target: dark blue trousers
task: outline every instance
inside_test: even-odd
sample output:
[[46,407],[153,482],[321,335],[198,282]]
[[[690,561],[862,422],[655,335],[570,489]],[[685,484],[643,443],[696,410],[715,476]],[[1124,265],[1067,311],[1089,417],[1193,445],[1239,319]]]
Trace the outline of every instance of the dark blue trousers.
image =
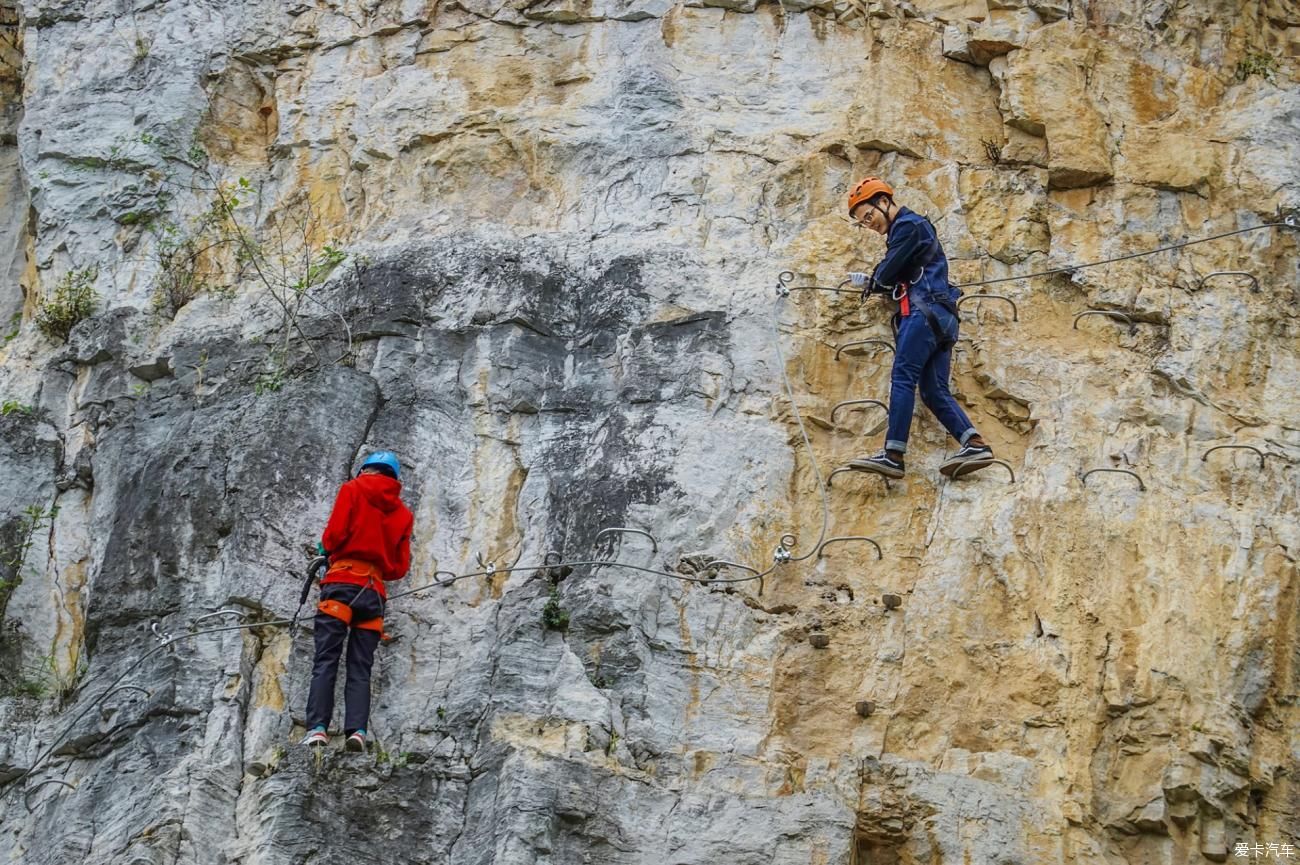
[[[940,348],[939,340],[926,316],[916,307],[900,322],[892,371],[885,449],[906,452],[915,401],[916,392],[919,386],[922,401],[957,441],[963,445],[977,433],[949,390],[949,380],[951,372],[951,347]],[[948,340],[956,340],[959,325],[956,317],[944,307],[932,303],[929,307]]]
[[[328,728],[333,715],[335,686],[338,666],[346,642],[346,667],[344,732],[349,734],[358,729],[367,729],[370,704],[370,685],[374,654],[381,637],[381,632],[350,627],[340,619],[318,612],[314,622],[315,656],[306,716],[308,730],[318,726]],[[354,623],[383,615],[384,601],[374,589],[339,583],[323,584],[320,591],[321,600],[338,600],[352,607]]]

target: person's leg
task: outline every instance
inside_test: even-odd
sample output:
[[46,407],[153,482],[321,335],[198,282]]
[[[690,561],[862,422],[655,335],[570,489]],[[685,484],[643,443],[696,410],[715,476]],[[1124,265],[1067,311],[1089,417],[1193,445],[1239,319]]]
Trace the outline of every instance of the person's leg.
[[[951,347],[937,350],[926,364],[921,377],[920,390],[923,402],[962,447],[940,465],[940,473],[946,476],[959,476],[992,464],[993,458],[992,450],[974,428],[968,417],[952,396],[949,386],[951,371]],[[948,335],[955,340],[959,323],[947,310],[938,309],[935,314],[941,325],[949,329]]]
[[[306,721],[309,730],[319,727],[328,729],[332,716],[337,669],[348,627],[343,621],[318,611],[314,621],[315,656],[307,706]],[[336,586],[322,586],[321,595],[324,600],[335,594]]]
[[[357,730],[367,730],[371,696],[370,690],[371,674],[375,652],[382,636],[379,631],[354,628],[350,632],[347,647],[344,733],[349,735]],[[354,623],[382,616],[383,610],[382,600],[374,590],[366,589],[353,603]]]
[[894,362],[891,374],[891,386],[885,448],[891,455],[900,458],[906,452],[915,401],[916,389],[928,360],[936,347],[936,339],[923,315],[911,315],[903,318],[899,328]]
[[952,395],[949,386],[951,370],[951,348],[944,348],[936,351],[924,365],[919,384],[922,401],[960,445],[966,445],[969,440],[978,437],[978,433]]

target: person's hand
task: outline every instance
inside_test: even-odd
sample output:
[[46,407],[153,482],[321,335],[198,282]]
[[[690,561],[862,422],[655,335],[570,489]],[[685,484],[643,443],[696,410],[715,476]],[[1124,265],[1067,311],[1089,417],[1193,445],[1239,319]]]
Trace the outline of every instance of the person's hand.
[[851,285],[861,290],[861,298],[864,302],[874,290],[874,281],[870,274],[863,272],[850,272],[848,275],[848,280]]

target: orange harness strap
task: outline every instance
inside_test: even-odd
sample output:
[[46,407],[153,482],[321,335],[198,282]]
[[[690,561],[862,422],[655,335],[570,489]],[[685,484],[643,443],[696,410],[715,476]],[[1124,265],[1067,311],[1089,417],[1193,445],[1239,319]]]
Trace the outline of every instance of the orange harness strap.
[[382,574],[378,567],[368,561],[348,558],[341,558],[331,561],[326,576],[338,570],[348,570],[359,576],[377,578],[381,578]]
[[351,627],[379,632],[382,641],[387,642],[392,639],[383,629],[383,617],[377,617],[352,624],[353,613],[352,608],[340,601],[331,599],[319,601],[318,608],[321,613],[340,620]]
[[320,612],[340,620],[346,624],[351,625],[353,611],[348,605],[338,600],[328,599],[319,602],[318,607]]

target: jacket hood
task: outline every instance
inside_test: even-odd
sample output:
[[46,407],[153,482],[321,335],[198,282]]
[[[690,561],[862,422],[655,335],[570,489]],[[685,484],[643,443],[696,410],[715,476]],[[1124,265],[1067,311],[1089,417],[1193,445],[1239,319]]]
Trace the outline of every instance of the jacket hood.
[[402,486],[399,481],[383,474],[363,474],[358,476],[351,482],[356,484],[362,494],[370,504],[386,514],[397,510],[402,504],[400,497]]

